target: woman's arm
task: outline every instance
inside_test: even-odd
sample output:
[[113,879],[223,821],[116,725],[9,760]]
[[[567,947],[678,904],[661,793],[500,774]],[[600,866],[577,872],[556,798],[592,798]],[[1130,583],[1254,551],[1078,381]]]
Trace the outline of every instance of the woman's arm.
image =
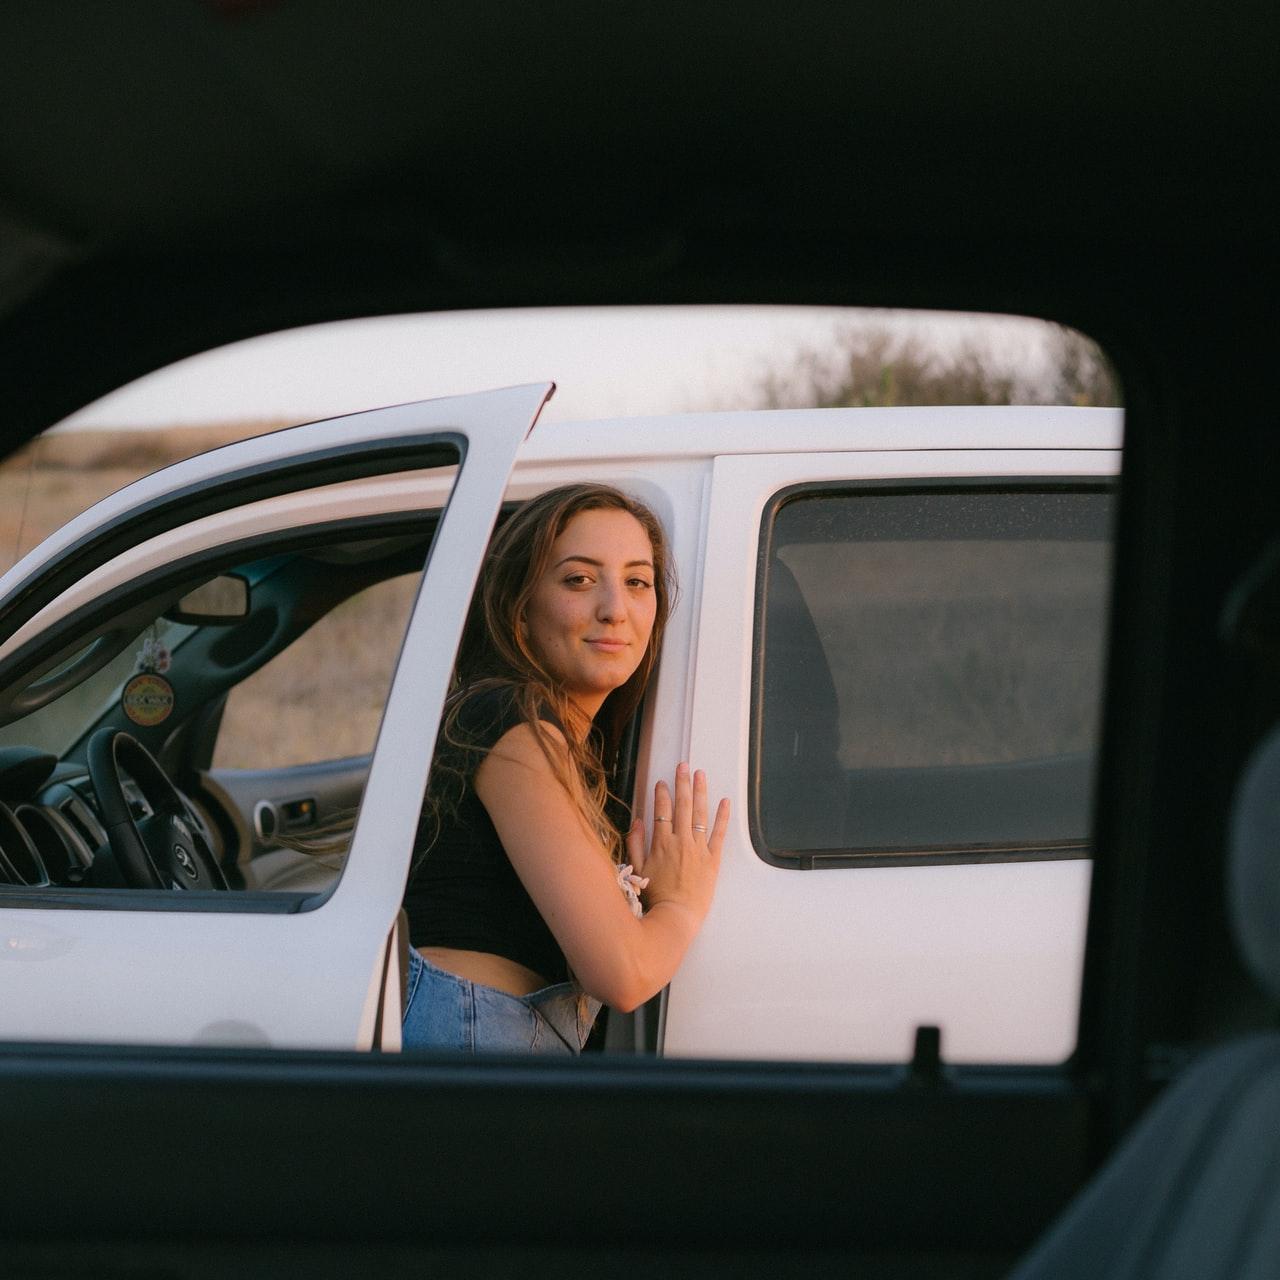
[[[670,817],[670,822],[653,822],[654,836],[646,854],[643,824],[635,823],[627,838],[628,854],[637,870],[650,878],[647,913],[639,921],[631,914],[610,858],[558,778],[530,726],[521,724],[505,733],[477,770],[473,784],[520,879],[587,993],[625,1013],[649,999],[670,981],[709,910],[729,814],[728,800],[720,801],[714,825],[709,827],[705,776],[682,764],[677,771],[674,798],[664,781],[655,788],[653,817]],[[569,755],[563,738],[553,726],[542,725],[555,747]]]

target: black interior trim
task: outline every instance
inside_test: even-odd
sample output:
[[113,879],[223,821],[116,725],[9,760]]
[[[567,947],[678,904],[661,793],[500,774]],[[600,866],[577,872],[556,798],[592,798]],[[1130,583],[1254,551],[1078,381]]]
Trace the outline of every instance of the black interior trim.
[[861,852],[856,850],[772,851],[779,864],[802,870],[820,870],[852,867],[925,866],[1075,860],[1092,858],[1093,845],[1088,839],[1070,842],[1051,841],[1013,845],[982,845]]
[[[698,1246],[722,1240],[729,1220],[736,1244],[751,1248],[867,1246],[962,1247],[1017,1252],[1044,1227],[1084,1174],[1089,1102],[1061,1069],[966,1067],[945,1070],[934,1084],[915,1082],[906,1066],[698,1062],[592,1054],[571,1062],[502,1056],[394,1055],[246,1050],[24,1045],[0,1051],[0,1099],[12,1073],[22,1081],[26,1111],[4,1108],[11,1143],[25,1154],[27,1174],[8,1193],[12,1221],[33,1232],[112,1233],[126,1185],[104,1179],[89,1151],[109,1151],[122,1168],[163,1168],[167,1134],[190,1131],[192,1098],[200,1098],[199,1146],[207,1185],[219,1187],[217,1216],[237,1237],[317,1240],[328,1220],[359,1224],[366,1242],[453,1240],[550,1247],[563,1242]],[[394,1136],[416,1171],[405,1194],[389,1194],[384,1142],[341,1142],[342,1178],[283,1178],[268,1196],[247,1170],[334,1168],[335,1134],[366,1132]],[[166,1203],[165,1233],[201,1230],[211,1222],[205,1197],[177,1197]],[[629,1186],[644,1188],[644,1228],[620,1223]],[[919,1163],[902,1159],[903,1150],[928,1153],[929,1183],[946,1194],[918,1195]],[[505,1209],[476,1217],[476,1187]],[[243,1108],[234,1102],[248,1092],[271,1099],[270,1106]],[[573,1152],[572,1195],[565,1195],[565,1152]],[[94,1082],[111,1083],[111,1106],[104,1108]],[[77,1084],[70,1100],[57,1101],[65,1079]],[[511,1159],[511,1135],[519,1135],[520,1159]]]

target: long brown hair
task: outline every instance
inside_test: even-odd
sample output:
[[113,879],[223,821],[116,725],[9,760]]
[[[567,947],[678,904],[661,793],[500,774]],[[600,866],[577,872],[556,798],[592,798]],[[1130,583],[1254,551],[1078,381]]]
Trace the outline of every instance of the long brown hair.
[[[509,688],[523,719],[531,726],[553,770],[575,800],[589,829],[596,833],[615,860],[621,858],[622,838],[607,816],[609,778],[615,766],[623,732],[640,703],[657,658],[676,592],[674,567],[664,531],[649,507],[609,485],[583,483],[560,487],[527,501],[503,523],[491,542],[478,590],[474,593],[457,656],[418,833],[434,832],[414,860],[426,855],[439,832],[442,815],[455,813],[470,779],[441,748],[445,743],[469,751],[472,745],[458,733],[457,720],[468,698],[487,689]],[[554,542],[575,515],[593,509],[617,509],[631,514],[644,528],[651,544],[655,575],[655,618],[647,649],[631,679],[607,696],[585,740],[567,731],[568,767],[548,736],[540,713],[550,707],[567,729],[575,716],[566,694],[528,646],[522,617],[535,587],[548,566]],[[353,808],[338,812],[305,835],[275,836],[277,843],[317,857],[345,853],[357,811]]]
[[[507,687],[523,720],[531,726],[552,768],[574,798],[589,829],[595,832],[616,860],[621,850],[621,837],[607,816],[609,777],[616,763],[623,730],[637,709],[655,665],[675,595],[674,567],[663,528],[649,507],[612,486],[580,482],[554,489],[527,501],[503,523],[490,544],[479,587],[472,600],[455,666],[452,690],[441,729],[440,742],[466,746],[457,737],[457,719],[468,698],[484,689]],[[528,643],[525,615],[531,596],[549,566],[554,542],[577,514],[600,509],[625,511],[646,531],[652,550],[656,604],[653,628],[643,657],[628,681],[607,696],[585,738],[569,729],[580,714]],[[453,809],[467,780],[452,769],[438,746],[426,807],[433,817]],[[550,707],[566,730],[569,762],[548,736],[541,713]]]

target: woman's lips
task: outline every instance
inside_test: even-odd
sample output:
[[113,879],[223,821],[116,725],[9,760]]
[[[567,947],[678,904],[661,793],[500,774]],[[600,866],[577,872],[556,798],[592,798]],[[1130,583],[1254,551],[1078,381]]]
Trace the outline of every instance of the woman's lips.
[[585,642],[598,651],[606,653],[619,653],[628,647],[628,642],[622,639],[600,638],[592,638]]

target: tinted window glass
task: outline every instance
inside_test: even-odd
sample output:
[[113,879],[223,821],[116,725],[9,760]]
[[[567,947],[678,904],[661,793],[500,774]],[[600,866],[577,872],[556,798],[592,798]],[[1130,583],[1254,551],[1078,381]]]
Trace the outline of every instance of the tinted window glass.
[[1081,851],[1089,830],[1092,770],[1102,687],[1105,612],[1109,588],[1112,497],[1096,489],[977,491],[933,488],[913,492],[811,491],[775,507],[763,560],[757,832],[770,854],[812,851],[1042,854]]

